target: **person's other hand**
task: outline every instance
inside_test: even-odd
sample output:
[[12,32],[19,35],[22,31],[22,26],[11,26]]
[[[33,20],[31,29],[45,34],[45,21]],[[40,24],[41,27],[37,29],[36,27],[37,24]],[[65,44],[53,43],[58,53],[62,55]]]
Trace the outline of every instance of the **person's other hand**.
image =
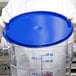
[[69,19],[72,23],[73,18],[68,18],[68,21]]
[[1,15],[0,18],[0,27],[3,29],[7,23],[8,22],[3,21]]
[[8,23],[4,21],[3,22],[1,15],[0,18],[0,42],[1,44],[2,36],[2,30],[3,32],[5,25]]

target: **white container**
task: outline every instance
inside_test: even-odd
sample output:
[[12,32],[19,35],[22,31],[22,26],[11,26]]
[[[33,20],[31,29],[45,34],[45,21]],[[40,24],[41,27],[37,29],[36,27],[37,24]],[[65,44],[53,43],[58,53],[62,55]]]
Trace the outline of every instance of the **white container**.
[[41,11],[34,11],[36,12],[31,12],[25,13],[14,18],[9,22],[5,28],[3,34],[5,38],[9,43],[10,47],[9,51],[10,61],[12,76],[66,76],[67,63],[69,66],[70,65],[71,67],[71,64],[68,64],[69,63],[73,62],[72,61],[71,58],[70,60],[68,63],[66,62],[68,61],[67,56],[69,59],[69,55],[72,59],[71,47],[70,51],[68,51],[68,46],[70,46],[70,43],[73,43],[72,38],[73,28],[71,22],[67,20],[67,18],[59,14],[53,12]]
[[66,64],[67,62],[66,67],[66,76],[71,76],[71,66],[73,59],[73,53],[74,49],[73,51],[74,41],[74,32],[68,40],[67,43],[68,47],[67,45],[68,51],[67,50],[67,55],[66,59],[67,57]]
[[65,43],[61,43],[63,44],[52,46],[53,47],[39,48],[34,48],[30,49],[32,48],[27,48],[15,45],[14,47],[14,51],[13,49],[10,54],[11,56],[11,66],[13,74],[13,76],[25,76],[23,75],[27,76],[25,75],[30,76],[47,76],[48,73],[49,75],[50,76],[65,76],[66,70],[66,55],[67,57],[66,52],[67,49],[68,51],[67,45]]

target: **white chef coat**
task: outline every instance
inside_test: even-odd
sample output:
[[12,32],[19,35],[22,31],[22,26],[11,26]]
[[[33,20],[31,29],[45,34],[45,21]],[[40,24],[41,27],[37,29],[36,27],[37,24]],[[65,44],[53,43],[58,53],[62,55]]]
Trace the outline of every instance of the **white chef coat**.
[[1,24],[3,28],[4,24],[3,21],[8,23],[10,20],[12,18],[20,14],[33,11],[50,11],[55,12],[61,14],[65,16],[69,19],[69,18],[73,18],[73,21],[71,21],[75,23],[76,21],[76,10],[70,1],[71,0],[9,0],[8,5],[7,3],[6,7],[3,8],[1,17],[0,18],[0,26]]
[[6,7],[4,9],[3,7],[2,14],[0,20],[0,24],[3,26],[2,20],[3,21],[8,23],[10,19],[17,15],[28,12],[35,11],[50,11],[58,13],[63,15],[67,17],[68,18],[73,18],[73,21],[71,22],[76,22],[76,10],[70,1],[71,0],[9,0],[9,1]]
[[[65,16],[69,19],[69,18],[73,18],[73,21],[71,21],[75,23],[76,21],[76,10],[69,0],[9,0],[9,1],[6,7],[4,9],[3,7],[1,18],[0,23],[3,27],[3,24],[4,26],[3,21],[8,23],[10,20],[12,18],[20,14],[33,11],[50,11],[55,12],[61,14]],[[3,45],[6,44],[7,46],[5,39],[2,39],[2,43]],[[72,41],[72,37],[71,40],[68,41]],[[72,57],[72,54],[71,55]]]

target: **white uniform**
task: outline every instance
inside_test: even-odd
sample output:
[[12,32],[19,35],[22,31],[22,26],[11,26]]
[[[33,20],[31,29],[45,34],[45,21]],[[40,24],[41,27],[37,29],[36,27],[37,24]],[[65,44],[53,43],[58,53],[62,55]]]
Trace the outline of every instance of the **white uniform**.
[[73,18],[72,22],[75,23],[76,21],[76,10],[70,1],[71,0],[9,0],[9,1],[6,7],[4,8],[3,8],[1,17],[0,18],[0,24],[3,28],[5,26],[3,22],[3,21],[8,23],[10,19],[17,15],[27,12],[34,11],[50,11],[55,12],[61,14],[65,16],[69,19],[69,18]]
[[[75,23],[76,21],[76,10],[70,1],[71,0],[9,0],[9,1],[5,8],[3,8],[1,17],[0,18],[0,24],[3,28],[4,26],[4,25],[3,21],[8,23],[10,19],[20,14],[33,11],[50,11],[55,12],[61,14],[65,16],[69,19],[69,18],[73,18],[72,22]],[[71,38],[69,41],[70,41],[73,39]],[[2,43],[3,45],[4,40]]]
[[[8,23],[10,19],[20,14],[33,11],[50,11],[55,12],[61,14],[65,16],[69,19],[69,18],[73,18],[72,22],[75,23],[76,21],[76,10],[69,0],[10,0],[5,8],[3,8],[2,13],[1,20],[0,21],[0,25],[4,26],[3,21]],[[3,38],[2,40],[2,45],[4,43],[5,45],[5,41]],[[72,55],[71,51],[70,50],[69,52],[70,58]],[[73,35],[69,40],[69,42],[72,42],[72,39]],[[16,55],[18,53],[19,54],[17,51]],[[18,73],[20,74],[19,71]],[[70,54],[71,52],[71,56]]]
[[9,22],[9,20],[15,16],[20,14],[23,13],[33,11],[50,11],[59,13],[67,17],[68,18],[73,18],[73,22],[76,22],[76,10],[69,0],[9,0],[9,1],[6,7],[4,9],[3,7],[2,14],[2,15],[0,19],[0,23],[3,27],[3,25],[2,21]]
[[5,26],[3,22],[3,21],[8,23],[10,19],[18,15],[26,12],[37,11],[50,11],[55,12],[61,14],[65,16],[69,19],[69,18],[73,18],[72,22],[75,23],[76,21],[76,10],[72,4],[71,4],[70,0],[9,0],[9,1],[5,8],[3,8],[1,17],[0,18],[0,26],[4,27]]

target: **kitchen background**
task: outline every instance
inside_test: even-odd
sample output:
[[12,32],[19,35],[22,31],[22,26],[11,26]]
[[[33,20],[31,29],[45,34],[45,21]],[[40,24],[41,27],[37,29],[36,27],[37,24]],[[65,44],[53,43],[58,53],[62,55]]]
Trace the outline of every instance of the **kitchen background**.
[[[1,46],[0,48],[0,76],[11,76],[10,67],[9,62],[7,49],[2,50]],[[73,49],[74,47],[74,55],[73,62],[71,70],[71,74],[72,76],[76,76],[76,44],[75,42]],[[8,1],[9,0],[0,0],[0,14],[1,16],[1,11],[3,7],[5,7]],[[76,9],[76,0],[71,0],[75,7]],[[1,31],[2,29],[0,27],[0,34],[1,36]]]

